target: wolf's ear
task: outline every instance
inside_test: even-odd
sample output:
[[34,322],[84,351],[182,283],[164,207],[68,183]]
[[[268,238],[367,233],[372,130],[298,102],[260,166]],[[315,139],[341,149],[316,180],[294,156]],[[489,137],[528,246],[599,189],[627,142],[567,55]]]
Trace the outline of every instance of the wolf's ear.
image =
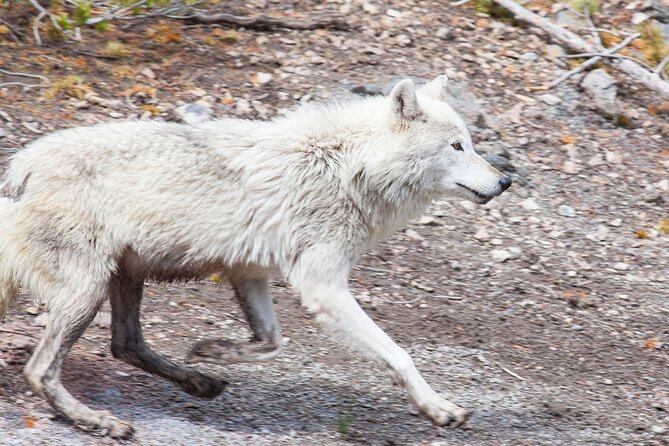
[[395,85],[390,94],[390,98],[392,103],[393,112],[400,117],[407,119],[414,119],[420,112],[416,95],[413,81],[409,79],[404,79]]
[[430,82],[423,87],[428,96],[438,100],[445,100],[447,95],[446,94],[446,89],[448,81],[448,77],[445,75],[440,75]]

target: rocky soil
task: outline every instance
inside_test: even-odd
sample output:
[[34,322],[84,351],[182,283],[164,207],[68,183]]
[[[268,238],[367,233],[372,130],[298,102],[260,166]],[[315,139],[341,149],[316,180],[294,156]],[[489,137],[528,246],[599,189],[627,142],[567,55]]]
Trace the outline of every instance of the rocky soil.
[[[338,11],[350,17],[351,30],[277,31],[263,32],[158,20],[123,23],[102,36],[85,29],[80,40],[33,45],[24,8],[0,9],[3,19],[26,31],[23,42],[0,41],[0,69],[47,76],[50,88],[0,87],[0,164],[29,141],[56,129],[119,119],[197,120],[229,115],[265,118],[297,103],[381,93],[399,77],[430,78],[446,72],[452,80],[451,101],[467,119],[479,150],[516,180],[509,192],[483,207],[450,198],[434,203],[425,215],[366,255],[356,269],[351,284],[363,308],[411,354],[426,378],[436,389],[475,413],[465,428],[455,431],[433,427],[410,407],[402,390],[392,385],[384,369],[354,355],[318,331],[291,291],[279,279],[272,284],[286,345],[284,355],[266,365],[202,366],[230,382],[227,391],[211,402],[190,397],[166,382],[114,360],[109,353],[109,307],[105,308],[66,361],[64,383],[82,401],[136,422],[137,435],[124,443],[143,445],[325,444],[424,445],[538,445],[669,444],[669,329],[669,228],[669,105],[617,73],[600,71],[582,85],[577,77],[548,92],[534,89],[569,69],[556,56],[560,51],[542,33],[476,13],[468,3],[456,7],[440,0],[369,2],[341,0],[304,2],[291,1],[223,2],[240,14],[265,8],[278,14],[307,14],[319,10]],[[103,445],[117,442],[68,424],[31,390],[20,373],[41,332],[43,310],[24,294],[0,327],[0,445]],[[243,338],[249,335],[227,286],[204,282],[176,285],[148,284],[142,320],[152,347],[180,361],[196,340],[212,337]],[[601,26],[633,30],[632,17],[658,20],[644,2],[609,2],[595,18]],[[127,52],[120,58],[99,57],[110,39],[122,43]],[[529,4],[569,25],[542,1]],[[0,81],[41,82],[2,73]],[[165,42],[158,38],[169,31],[175,35]]]

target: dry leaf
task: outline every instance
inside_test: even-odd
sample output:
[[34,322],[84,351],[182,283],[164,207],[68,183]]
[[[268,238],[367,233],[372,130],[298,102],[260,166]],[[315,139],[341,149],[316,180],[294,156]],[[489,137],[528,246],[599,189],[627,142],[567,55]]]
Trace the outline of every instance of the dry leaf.
[[654,338],[650,338],[645,341],[644,347],[649,350],[654,350],[658,347],[659,343],[659,339],[652,337]]
[[647,231],[643,229],[638,229],[635,231],[635,235],[637,239],[648,239],[649,237],[649,235]]
[[34,428],[36,424],[37,420],[38,419],[32,416],[27,415],[25,416],[24,417],[24,424],[25,428]]
[[667,219],[662,219],[659,221],[657,226],[660,233],[665,235],[669,235],[669,218],[665,218]]
[[568,134],[563,134],[560,139],[562,144],[566,145],[569,144],[573,144],[576,142],[576,138],[574,135]]

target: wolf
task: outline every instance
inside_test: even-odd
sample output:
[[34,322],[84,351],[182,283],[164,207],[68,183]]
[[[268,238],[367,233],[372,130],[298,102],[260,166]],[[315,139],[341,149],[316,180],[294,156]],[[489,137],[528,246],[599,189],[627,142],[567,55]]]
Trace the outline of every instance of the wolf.
[[388,368],[395,382],[401,383],[418,410],[436,425],[457,427],[465,422],[470,413],[438,395],[420,374],[410,356],[389,338],[362,310],[348,287],[349,275],[357,259],[368,248],[421,213],[435,197],[458,196],[483,204],[505,191],[512,182],[475,153],[469,132],[459,115],[445,102],[446,76],[440,76],[418,89],[408,78],[398,83],[388,95],[321,105],[305,105],[267,121],[223,119],[192,125],[155,122],[122,122],[62,130],[38,139],[12,158],[0,191],[0,320],[22,286],[47,306],[48,319],[43,336],[25,367],[25,376],[37,393],[76,424],[96,427],[113,437],[128,437],[135,427],[105,411],[95,411],[77,400],[60,382],[61,369],[66,355],[108,298],[112,311],[112,356],[171,381],[192,395],[212,399],[224,389],[224,382],[157,354],[144,341],[140,324],[140,306],[145,280],[164,281],[201,279],[217,272],[230,281],[254,336],[247,343],[208,338],[193,345],[186,362],[230,363],[271,360],[281,352],[283,342],[268,285],[269,274],[279,273],[298,293],[302,303],[320,324],[357,351]]

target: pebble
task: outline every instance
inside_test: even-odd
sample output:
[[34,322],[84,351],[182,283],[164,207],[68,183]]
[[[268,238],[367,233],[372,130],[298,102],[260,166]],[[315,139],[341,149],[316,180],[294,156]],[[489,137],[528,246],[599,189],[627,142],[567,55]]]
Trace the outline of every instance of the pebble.
[[508,251],[511,257],[509,258],[511,259],[515,259],[520,257],[522,253],[522,249],[518,247],[510,247],[509,246]]
[[486,241],[490,239],[490,235],[488,231],[483,228],[479,228],[473,237],[478,240],[482,241]]
[[562,100],[556,96],[551,94],[544,94],[539,97],[540,101],[541,100],[545,103],[552,106],[558,104],[562,102]]
[[560,205],[557,209],[557,214],[561,216],[572,218],[576,216],[576,213],[573,207],[566,205]]
[[496,249],[491,251],[491,256],[494,261],[502,263],[512,258],[512,254],[509,251],[500,249]]
[[418,224],[426,226],[440,226],[441,222],[435,218],[430,216],[424,215],[419,218],[418,223]]
[[452,33],[450,29],[446,27],[441,27],[436,31],[435,36],[438,38],[443,40],[447,40],[451,38],[452,37]]
[[0,126],[0,138],[3,138],[7,136],[7,135],[6,131],[2,128]]
[[667,429],[665,427],[657,425],[653,425],[651,428],[651,431],[655,434],[661,435],[666,433],[667,431]]
[[629,269],[629,264],[628,264],[624,262],[618,262],[613,265],[614,270],[615,269],[621,271],[625,271]]
[[245,99],[241,98],[237,100],[237,102],[235,106],[235,113],[239,115],[242,115],[250,113],[252,109],[251,110],[251,105],[249,101]]
[[113,111],[109,113],[110,118],[119,119],[125,116],[124,115],[124,114],[120,112],[114,111]]
[[570,327],[571,332],[572,331],[577,332],[583,331],[584,327],[583,326],[578,324],[575,324]]
[[211,107],[204,103],[200,102],[195,102],[182,105],[174,110],[175,114],[186,124],[197,124],[209,120],[213,115],[213,111]]
[[528,198],[520,202],[521,206],[526,210],[530,211],[539,210],[540,208],[539,204],[532,198]]
[[620,227],[622,224],[622,219],[618,218],[611,220],[609,223],[610,226],[616,227]]
[[259,72],[255,74],[255,79],[258,84],[265,84],[269,83],[272,79],[273,78],[272,74],[263,72]]

